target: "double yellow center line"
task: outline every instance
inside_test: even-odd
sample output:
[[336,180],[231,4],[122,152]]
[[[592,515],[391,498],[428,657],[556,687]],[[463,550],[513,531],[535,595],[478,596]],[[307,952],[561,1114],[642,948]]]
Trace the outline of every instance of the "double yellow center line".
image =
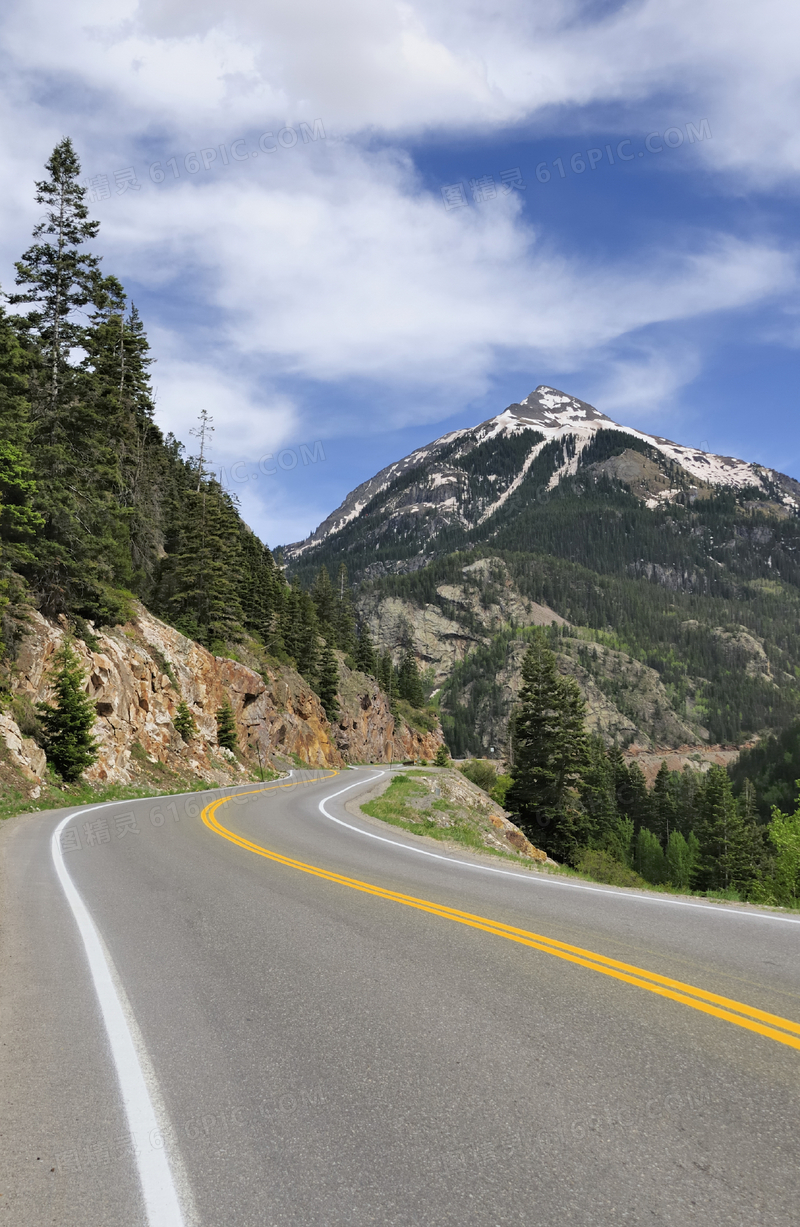
[[[239,793],[217,799],[202,810],[203,821],[208,828],[238,847],[282,865],[352,889],[412,908],[510,940],[677,1002],[794,1048],[800,1050],[800,1024],[745,1004],[579,947],[497,921],[346,876],[279,854],[240,836],[222,825],[216,817],[217,810],[234,796],[252,795],[267,790],[260,788],[248,793]],[[271,787],[292,787],[286,784]]]

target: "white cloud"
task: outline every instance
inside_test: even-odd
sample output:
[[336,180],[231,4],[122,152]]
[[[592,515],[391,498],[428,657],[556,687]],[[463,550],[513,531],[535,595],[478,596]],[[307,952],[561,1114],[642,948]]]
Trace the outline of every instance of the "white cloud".
[[[271,380],[297,376],[322,382],[358,380],[455,396],[473,395],[498,364],[575,363],[643,328],[746,307],[788,291],[796,284],[794,262],[775,246],[696,231],[691,239],[666,239],[661,250],[634,251],[612,264],[573,258],[556,251],[520,220],[514,197],[488,202],[484,209],[447,213],[440,198],[420,190],[412,169],[402,159],[372,157],[345,146],[325,163],[285,159],[268,193],[251,177],[220,176],[200,189],[186,182],[110,208],[106,237],[110,266],[160,288],[168,267],[192,300],[201,299],[214,321],[214,335],[232,363],[261,365]],[[428,416],[430,402],[408,397],[406,421]]]
[[6,16],[5,40],[22,81],[44,73],[102,94],[102,106],[86,107],[87,97],[76,101],[97,131],[122,124],[124,130],[151,128],[182,135],[271,121],[321,116],[332,131],[351,133],[373,130],[405,135],[429,130],[490,128],[546,116],[551,126],[558,107],[573,131],[591,120],[591,105],[614,103],[621,122],[630,123],[630,106],[659,124],[711,117],[715,138],[700,151],[713,165],[777,179],[800,171],[800,138],[795,121],[800,77],[800,9],[790,0],[643,0],[597,16],[576,0],[550,0],[535,6],[515,0],[455,5],[450,0],[404,3],[393,0],[340,0],[335,6],[316,0],[228,0],[227,5],[171,0],[76,0],[68,6],[49,0],[21,0]]
[[190,437],[190,431],[197,426],[200,413],[204,408],[213,418],[214,429],[208,453],[213,465],[229,465],[239,460],[257,462],[260,457],[279,448],[295,436],[297,415],[295,406],[289,398],[266,389],[261,392],[253,388],[243,373],[238,379],[235,374],[201,362],[191,362],[172,356],[160,361],[154,372],[153,381],[156,400],[156,421],[163,431],[171,431],[185,444],[188,455],[198,452],[197,442]]
[[[664,233],[663,245],[605,262],[578,258],[523,222],[514,196],[447,213],[439,197],[424,190],[401,143],[433,132],[473,135],[524,123],[533,131],[592,132],[601,107],[604,127],[624,134],[709,118],[714,138],[691,146],[708,167],[733,174],[734,191],[792,179],[800,168],[800,138],[795,120],[800,69],[800,15],[791,0],[639,0],[595,19],[580,0],[479,0],[400,3],[396,0],[260,1],[116,0],[19,0],[4,16],[5,74],[0,88],[1,170],[7,188],[0,209],[0,253],[5,281],[31,230],[30,185],[57,138],[70,131],[90,173],[144,161],[152,147],[185,151],[242,135],[290,124],[322,118],[329,139],[224,168],[109,200],[102,209],[104,268],[154,291],[148,319],[162,422],[185,439],[202,405],[216,417],[215,458],[227,464],[252,447],[261,455],[298,439],[355,429],[353,421],[329,411],[324,388],[343,384],[373,398],[359,429],[434,420],[487,389],[499,367],[596,371],[606,408],[651,410],[697,373],[698,347],[672,351],[638,339],[643,331],[766,303],[795,287],[795,260],[774,242],[703,231]],[[375,152],[365,139],[375,132],[392,149]]]

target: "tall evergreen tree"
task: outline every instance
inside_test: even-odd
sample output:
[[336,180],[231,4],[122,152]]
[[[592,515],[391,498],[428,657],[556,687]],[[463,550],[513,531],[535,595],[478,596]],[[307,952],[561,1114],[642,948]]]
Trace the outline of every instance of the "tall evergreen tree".
[[338,572],[335,590],[334,629],[337,647],[343,652],[353,655],[357,647],[355,620],[346,565],[341,562]]
[[616,803],[614,767],[610,755],[606,752],[602,739],[597,736],[587,737],[585,761],[581,773],[580,792],[581,802],[591,824],[591,842],[597,846],[604,847],[609,836],[615,834],[618,815]]
[[5,569],[32,561],[31,546],[44,521],[33,505],[36,493],[33,464],[29,449],[31,432],[30,409],[27,393],[27,378],[29,361],[8,318],[0,304],[0,584],[3,580]]
[[378,670],[377,679],[382,690],[386,693],[389,698],[391,704],[397,697],[397,688],[396,675],[391,655],[387,648],[380,658],[378,665]]
[[404,653],[397,674],[397,687],[398,697],[406,701],[414,708],[420,708],[424,706],[425,698],[423,686],[414,656],[409,648]]
[[339,680],[338,662],[335,653],[330,645],[326,645],[321,652],[319,666],[319,679],[317,690],[326,715],[331,722],[336,720],[340,711],[337,695]]
[[378,668],[378,657],[366,624],[364,624],[359,635],[355,658],[358,668],[365,673],[377,678]]
[[661,764],[655,780],[651,795],[652,828],[664,847],[668,846],[671,834],[676,826],[676,810],[672,784],[672,775],[665,761]]
[[240,524],[230,498],[214,479],[202,480],[199,494],[194,487],[194,474],[189,468],[169,540],[170,551],[162,566],[155,603],[179,630],[202,643],[217,654],[224,653],[226,642],[240,634],[243,615],[240,603],[237,570]]
[[38,432],[55,444],[60,430],[59,411],[69,398],[71,387],[70,352],[83,345],[85,327],[77,312],[97,299],[100,285],[99,258],[80,249],[86,242],[96,237],[100,223],[90,220],[84,200],[86,189],[79,184],[80,162],[69,138],[64,138],[54,149],[46,165],[49,178],[36,183],[36,203],[45,207],[45,215],[33,230],[34,243],[17,264],[17,283],[22,289],[11,301],[34,307],[25,316],[26,326],[37,336],[42,362],[38,383]]
[[79,658],[66,640],[53,657],[55,672],[53,679],[55,705],[40,702],[37,706],[44,731],[44,747],[49,760],[66,782],[74,782],[97,758],[97,744],[91,734],[97,715],[95,705],[84,689],[85,675]]
[[113,591],[126,555],[120,541],[119,508],[115,498],[119,483],[114,431],[94,397],[87,395],[86,365],[71,364],[70,355],[77,349],[91,349],[92,325],[85,323],[85,309],[119,295],[121,288],[116,282],[109,288],[99,273],[99,258],[82,249],[97,234],[98,222],[90,221],[84,201],[85,189],[79,184],[80,164],[69,139],[59,142],[47,163],[49,178],[37,183],[36,201],[45,207],[44,217],[33,230],[36,241],[17,264],[17,283],[21,289],[10,301],[30,308],[17,322],[30,344],[31,449],[37,480],[37,507],[45,521],[34,562],[26,571],[43,611],[51,614],[69,607],[91,616],[113,619],[121,606]]
[[335,637],[336,609],[337,601],[327,568],[323,565],[318,571],[311,589],[311,593],[316,609],[316,614],[322,633],[326,638]]
[[743,825],[728,773],[721,767],[713,765],[707,773],[701,796],[700,807],[700,821],[697,832],[700,848],[700,863],[698,873],[698,884],[704,889],[727,889],[735,885],[736,874],[743,840]]
[[587,841],[571,795],[585,761],[584,702],[575,681],[559,674],[555,654],[549,649],[544,634],[538,633],[532,639],[522,665],[522,682],[514,718],[514,762],[511,785],[506,795],[506,804],[519,818],[519,824],[539,846],[562,858],[573,856],[578,847]]
[[229,699],[226,694],[220,707],[216,712],[217,734],[218,745],[236,753],[238,747],[238,736],[234,713]]

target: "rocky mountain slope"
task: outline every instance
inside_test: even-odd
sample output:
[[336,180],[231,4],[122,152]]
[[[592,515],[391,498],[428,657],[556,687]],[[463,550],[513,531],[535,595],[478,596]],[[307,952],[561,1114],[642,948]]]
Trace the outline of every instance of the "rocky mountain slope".
[[[98,760],[84,775],[89,782],[128,784],[144,776],[157,777],[160,770],[175,777],[221,784],[245,776],[260,763],[280,767],[297,760],[314,767],[340,767],[351,761],[383,761],[433,757],[441,741],[441,733],[413,729],[393,716],[387,698],[373,679],[340,665],[340,718],[330,724],[316,694],[295,670],[274,665],[258,671],[241,662],[216,656],[137,606],[135,619],[110,631],[91,628],[90,642],[75,642],[98,714],[93,734],[99,745]],[[49,666],[67,630],[65,622],[52,622],[32,609],[11,670],[12,706],[0,715],[0,734],[7,768],[36,797],[46,770],[46,756],[36,741],[36,702],[50,699]],[[227,695],[233,708],[239,739],[239,758],[218,746],[215,713]],[[172,723],[182,698],[190,706],[198,734],[187,745]]]
[[504,727],[518,680],[526,628],[538,625],[568,627],[556,643],[562,669],[575,675],[588,701],[590,725],[606,738],[649,748],[741,743],[767,729],[780,728],[800,710],[800,484],[792,478],[757,464],[703,452],[620,425],[587,403],[542,385],[530,396],[475,428],[453,432],[392,465],[352,492],[310,538],[284,550],[289,572],[306,583],[323,562],[333,571],[344,561],[357,584],[356,607],[379,647],[396,657],[411,646],[441,703],[451,745],[456,753],[479,753],[504,739]]
[[[284,547],[285,559],[294,564],[336,538],[339,549],[359,555],[357,545],[369,541],[373,546],[391,542],[395,556],[409,557],[409,545],[420,558],[427,557],[437,537],[477,530],[501,521],[503,509],[524,486],[527,500],[547,497],[565,479],[583,470],[595,480],[605,477],[625,482],[651,509],[684,498],[706,497],[713,489],[749,490],[754,498],[769,502],[777,513],[792,514],[800,510],[800,482],[757,464],[704,452],[618,424],[592,406],[542,384],[524,400],[474,428],[452,432],[392,464],[356,488],[305,541]],[[377,575],[381,570],[374,566],[366,572]]]

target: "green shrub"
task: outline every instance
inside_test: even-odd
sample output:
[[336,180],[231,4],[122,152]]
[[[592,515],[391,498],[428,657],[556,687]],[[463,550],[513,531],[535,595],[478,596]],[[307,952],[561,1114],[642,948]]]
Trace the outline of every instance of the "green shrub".
[[472,759],[460,766],[459,770],[473,783],[489,794],[497,781],[497,770],[493,763],[483,759]]
[[612,885],[630,887],[644,887],[648,884],[638,873],[616,860],[606,851],[599,849],[585,849],[579,856],[576,866],[579,872],[583,873],[598,882]]

